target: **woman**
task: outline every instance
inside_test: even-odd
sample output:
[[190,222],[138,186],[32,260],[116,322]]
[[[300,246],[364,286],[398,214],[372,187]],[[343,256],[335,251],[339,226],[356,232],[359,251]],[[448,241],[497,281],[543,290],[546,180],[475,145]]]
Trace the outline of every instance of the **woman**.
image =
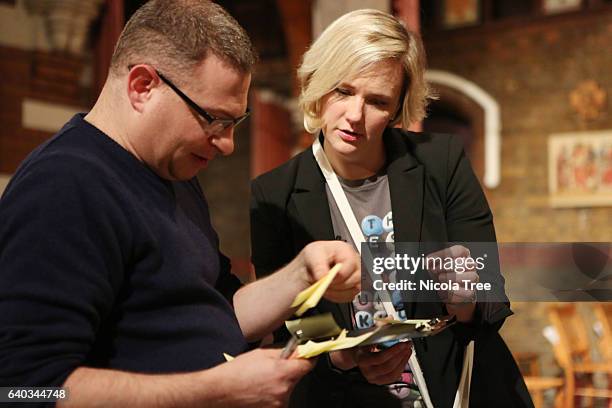
[[[425,61],[421,42],[392,16],[375,10],[359,10],[344,15],[329,26],[306,53],[298,73],[302,88],[300,102],[306,130],[317,135],[313,145],[280,167],[253,180],[251,209],[252,259],[258,276],[264,276],[291,260],[309,241],[342,239],[357,245],[366,237],[369,241],[440,242],[460,241],[495,242],[492,216],[483,193],[458,140],[451,137],[407,132],[406,127],[424,117],[429,90],[424,80]],[[475,338],[476,352],[469,406],[531,406],[531,402],[512,358],[497,332],[510,311],[507,303],[459,303],[448,299],[442,302],[396,304],[397,314],[410,318],[456,314],[459,323],[437,335],[413,344],[401,343],[383,351],[360,349],[332,353],[318,360],[317,368],[297,386],[291,406],[355,407],[360,406],[453,407],[461,377],[466,345]],[[373,325],[373,315],[384,315],[380,303],[372,302],[373,293],[364,291],[352,304],[337,305],[322,300],[318,312],[332,312],[338,323],[348,328],[363,328]],[[503,295],[503,279],[498,273],[487,278]]]

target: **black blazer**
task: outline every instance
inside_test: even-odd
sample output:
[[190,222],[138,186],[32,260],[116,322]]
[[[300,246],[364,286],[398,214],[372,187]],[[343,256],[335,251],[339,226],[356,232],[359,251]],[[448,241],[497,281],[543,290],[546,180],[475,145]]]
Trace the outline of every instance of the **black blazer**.
[[[425,134],[389,129],[383,135],[386,153],[395,242],[450,242],[455,241],[492,242],[496,240],[491,213],[481,188],[464,153],[461,141],[450,136]],[[252,259],[258,278],[271,273],[289,262],[307,244],[316,240],[333,240],[334,236],[324,178],[309,148],[281,166],[257,178],[252,183],[251,222]],[[415,343],[415,349],[435,408],[451,407],[459,381],[465,347],[470,340],[476,340],[475,358],[470,397],[470,407],[531,407],[532,403],[514,360],[497,331],[511,313],[508,303],[478,303],[474,323],[459,324],[437,335]],[[297,387],[291,406],[360,406],[358,401],[349,402],[358,389],[368,389],[365,394],[374,395],[380,407],[387,393],[377,393],[381,388],[367,383],[360,373],[340,374],[330,368],[328,360],[322,357],[315,368]],[[443,303],[415,302],[406,305],[407,318],[423,318],[446,314]],[[341,326],[351,328],[351,318],[348,304],[334,304],[323,299],[316,309],[320,312],[331,311]],[[491,282],[503,298],[504,280],[497,271],[481,280]],[[395,406],[390,400],[388,406]]]

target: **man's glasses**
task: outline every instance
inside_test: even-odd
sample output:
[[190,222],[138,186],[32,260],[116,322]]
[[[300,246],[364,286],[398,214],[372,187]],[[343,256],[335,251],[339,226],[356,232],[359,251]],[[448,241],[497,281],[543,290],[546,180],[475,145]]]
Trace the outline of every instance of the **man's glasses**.
[[170,87],[186,104],[198,113],[201,117],[205,119],[208,124],[207,131],[213,134],[219,133],[231,127],[235,127],[236,126],[249,116],[250,112],[248,108],[245,114],[237,118],[225,119],[215,117],[197,104],[185,94],[175,85],[168,79],[158,71],[156,69],[156,72],[160,79]]

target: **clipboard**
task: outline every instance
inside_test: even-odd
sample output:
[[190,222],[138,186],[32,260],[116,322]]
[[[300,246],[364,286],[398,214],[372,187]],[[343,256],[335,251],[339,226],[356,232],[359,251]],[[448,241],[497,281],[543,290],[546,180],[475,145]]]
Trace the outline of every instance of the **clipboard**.
[[[404,341],[417,338],[432,336],[437,334],[454,324],[456,320],[454,316],[445,316],[441,317],[436,317],[429,319],[410,319],[403,321],[388,320],[386,324],[366,329],[352,331],[348,333],[349,337],[359,336],[369,332],[373,332],[372,336],[363,341],[359,346],[373,345],[392,342]],[[385,322],[386,318],[378,322]]]
[[455,323],[455,316],[436,317],[429,319],[411,319],[403,321],[388,319],[377,320],[377,325],[372,328],[347,332],[342,330],[335,321],[331,313],[326,313],[320,315],[284,322],[292,336],[292,349],[297,348],[300,355],[300,348],[309,350],[303,352],[306,357],[312,357],[330,351],[335,351],[358,346],[377,345],[392,342],[406,341],[410,339],[419,338],[436,335]]

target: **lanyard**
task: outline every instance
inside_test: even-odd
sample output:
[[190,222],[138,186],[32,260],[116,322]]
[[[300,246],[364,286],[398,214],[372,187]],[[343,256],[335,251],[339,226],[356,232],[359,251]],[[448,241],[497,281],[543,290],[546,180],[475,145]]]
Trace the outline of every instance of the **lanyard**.
[[[330,189],[332,196],[351,235],[352,239],[361,255],[361,244],[365,242],[365,238],[352,210],[345,193],[317,137],[312,146],[313,154],[319,166]],[[412,371],[416,379],[419,389],[428,408],[434,408],[429,396],[424,377],[413,346],[412,353],[409,362]],[[380,293],[384,309],[388,316],[396,320],[400,320],[398,315],[386,291]]]

